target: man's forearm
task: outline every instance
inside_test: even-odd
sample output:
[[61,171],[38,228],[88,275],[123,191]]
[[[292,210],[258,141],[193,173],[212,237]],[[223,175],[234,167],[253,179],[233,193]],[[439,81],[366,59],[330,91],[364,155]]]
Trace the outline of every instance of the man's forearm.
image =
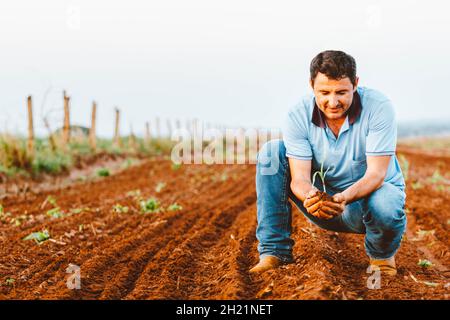
[[303,202],[304,202],[309,192],[313,187],[310,180],[305,179],[303,180],[292,181],[290,186],[292,191],[295,196]]
[[368,173],[350,187],[343,191],[342,194],[347,202],[345,203],[350,203],[365,197],[372,193],[372,192],[376,190],[382,185],[385,177],[377,173]]

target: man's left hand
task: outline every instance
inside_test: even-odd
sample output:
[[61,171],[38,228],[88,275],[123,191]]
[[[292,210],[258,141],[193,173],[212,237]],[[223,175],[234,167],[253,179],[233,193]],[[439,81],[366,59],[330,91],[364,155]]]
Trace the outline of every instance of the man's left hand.
[[339,215],[343,213],[345,209],[346,202],[345,197],[341,194],[343,193],[338,193],[332,197],[332,201],[326,201],[328,200],[321,201],[317,204],[318,208],[318,210],[314,213],[312,214],[320,218],[323,218],[327,220]]

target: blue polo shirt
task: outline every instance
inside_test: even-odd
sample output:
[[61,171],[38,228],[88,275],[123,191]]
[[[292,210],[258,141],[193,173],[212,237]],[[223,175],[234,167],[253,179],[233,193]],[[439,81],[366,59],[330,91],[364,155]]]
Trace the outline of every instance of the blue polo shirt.
[[303,97],[301,101],[289,111],[282,128],[287,157],[304,160],[312,160],[313,172],[319,170],[322,162],[324,161],[324,171],[329,168],[325,178],[327,187],[331,187],[336,193],[344,190],[363,177],[367,168],[367,156],[373,156],[392,155],[385,179],[385,182],[393,184],[404,190],[405,184],[399,163],[395,155],[397,136],[397,127],[394,109],[391,101],[379,91],[364,87],[358,87],[337,139],[326,124],[325,117],[315,103],[315,98],[313,94]]

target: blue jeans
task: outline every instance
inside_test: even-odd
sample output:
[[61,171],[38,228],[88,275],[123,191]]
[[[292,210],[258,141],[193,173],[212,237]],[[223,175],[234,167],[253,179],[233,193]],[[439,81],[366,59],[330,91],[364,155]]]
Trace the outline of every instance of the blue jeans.
[[[290,188],[291,179],[288,160],[286,156],[286,150],[282,140],[273,140],[266,143],[261,149],[258,154],[256,178],[257,202],[257,217],[258,223],[256,235],[259,242],[258,249],[260,256],[271,255],[280,258],[283,262],[288,263],[293,261],[292,253],[293,241],[290,237],[291,233],[292,209],[289,200],[290,198],[307,218],[320,227],[332,231],[365,234],[365,249],[368,256],[374,259],[387,259],[393,256],[400,247],[401,239],[406,227],[406,219],[404,208],[406,195],[401,188],[389,183],[385,183],[379,188],[366,197],[346,205],[344,212],[340,215],[328,220],[319,219],[308,213],[301,202],[292,192]],[[327,186],[327,193],[334,194],[342,190],[334,190]],[[321,184],[316,183],[317,187],[322,190]]]

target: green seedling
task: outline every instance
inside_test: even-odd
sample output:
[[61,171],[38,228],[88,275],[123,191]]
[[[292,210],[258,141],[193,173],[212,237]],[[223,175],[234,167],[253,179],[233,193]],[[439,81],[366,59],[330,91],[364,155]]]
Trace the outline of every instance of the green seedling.
[[182,166],[181,163],[177,164],[176,163],[172,163],[171,168],[173,171],[179,170],[181,167]]
[[228,180],[228,175],[226,173],[222,173],[221,177],[220,178],[221,181],[223,182],[227,180]]
[[5,280],[5,284],[8,286],[13,286],[15,282],[15,279],[13,278],[8,278]]
[[169,211],[178,211],[183,209],[181,205],[179,205],[176,203],[170,205],[169,206],[167,209]]
[[420,261],[419,259],[418,266],[420,266],[426,268],[432,267],[434,265],[431,262],[425,259],[421,259]]
[[113,212],[118,213],[128,213],[129,211],[129,207],[120,205],[121,204],[115,204],[113,207]]
[[97,175],[101,177],[106,177],[110,176],[110,171],[108,169],[104,168],[101,169],[100,168],[97,172]]
[[22,239],[26,241],[30,240],[34,240],[37,243],[39,244],[51,238],[50,237],[48,230],[42,230],[44,231],[36,232],[32,233],[24,238]]
[[323,172],[324,163],[327,157],[326,149],[325,148],[324,158],[321,164],[321,166],[320,171],[316,171],[313,175],[312,184],[314,187],[316,176],[318,175],[320,178],[322,182],[323,188],[323,192],[326,193],[325,179],[326,175],[330,168],[329,166],[324,173],[324,170]]
[[58,207],[56,207],[46,212],[47,216],[49,216],[53,218],[60,218],[64,217],[64,212]]
[[155,198],[151,198],[149,199],[140,201],[140,204],[141,212],[145,214],[148,213],[158,213],[162,211],[164,209],[162,208],[161,208],[160,204]]
[[166,183],[164,182],[159,182],[156,187],[155,190],[158,194],[159,193],[166,187]]

